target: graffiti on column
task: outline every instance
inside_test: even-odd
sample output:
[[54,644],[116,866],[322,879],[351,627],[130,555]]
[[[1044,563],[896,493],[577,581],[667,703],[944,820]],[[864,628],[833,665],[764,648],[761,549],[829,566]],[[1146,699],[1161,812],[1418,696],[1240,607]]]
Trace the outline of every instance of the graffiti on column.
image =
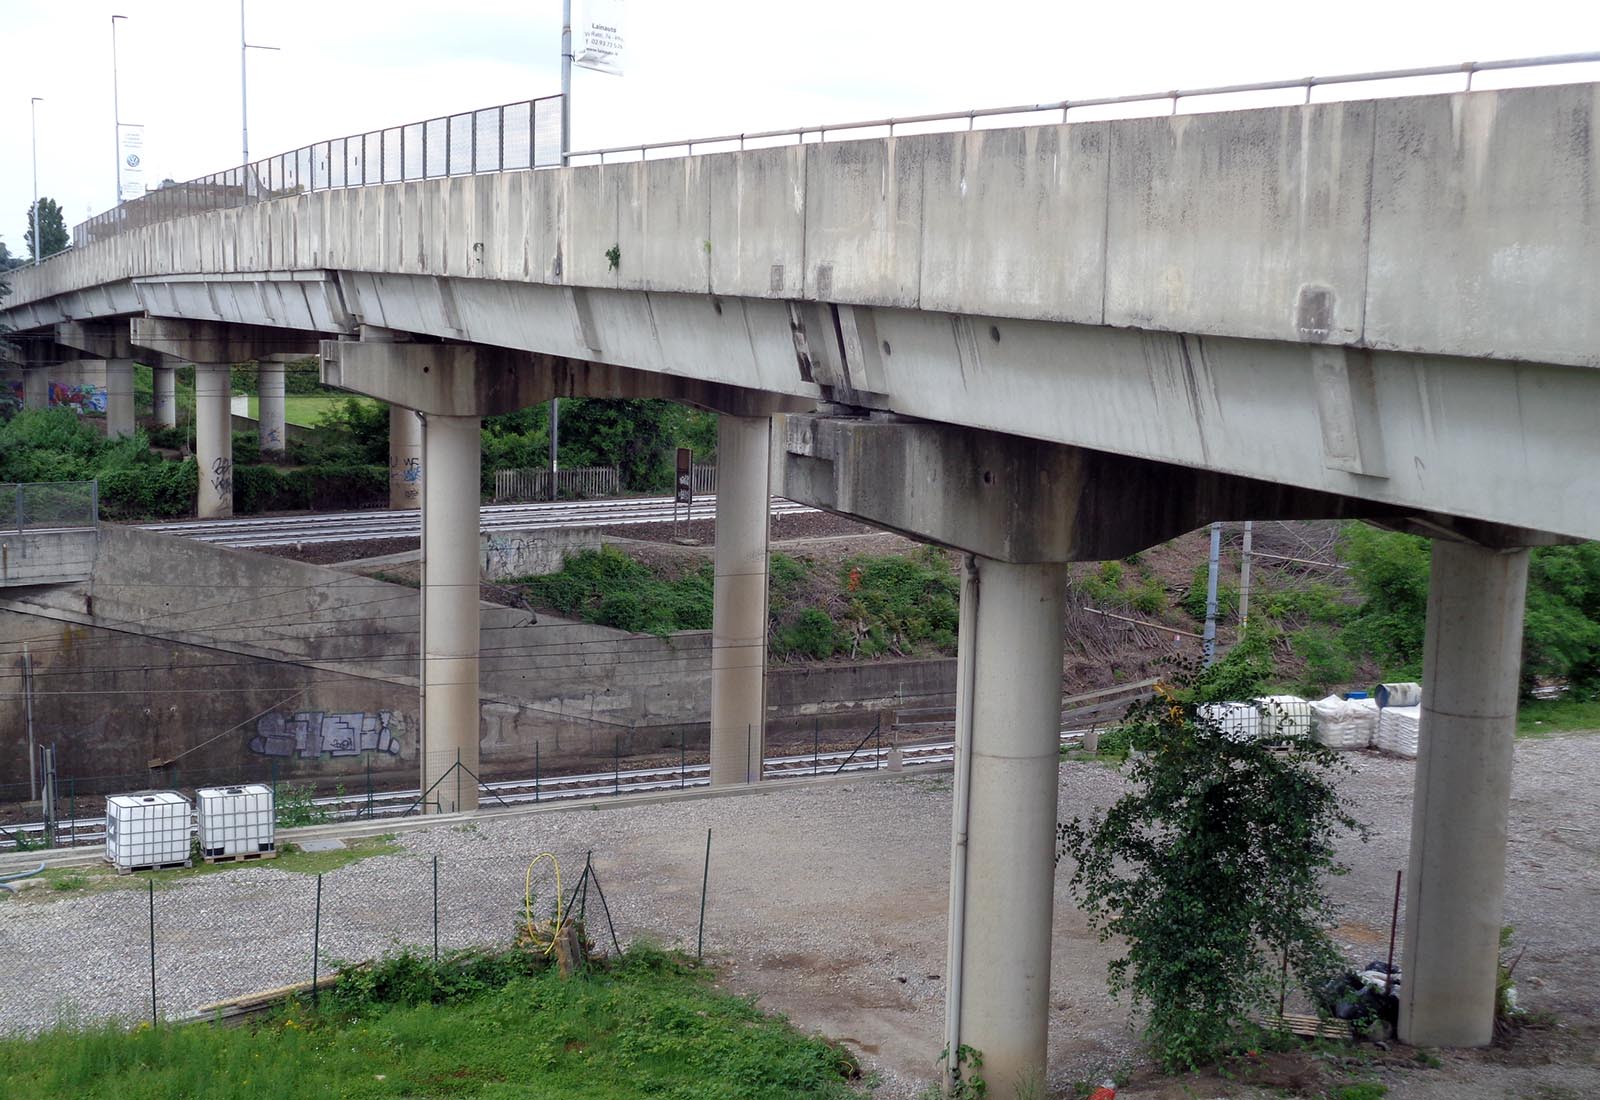
[[405,733],[404,716],[389,711],[342,713],[303,711],[288,716],[274,712],[263,716],[256,722],[256,732],[248,744],[249,751],[259,755],[283,758],[317,759],[326,754],[336,758],[358,756],[364,753],[379,753],[398,757],[401,753],[400,737]]
[[212,462],[212,469],[211,484],[215,492],[220,495],[230,494],[233,488],[232,473],[233,464],[231,458],[219,457]]
[[276,427],[270,427],[266,433],[266,442],[275,445],[281,443],[281,435],[279,431]]
[[105,414],[107,407],[107,392],[104,388],[91,385],[71,385],[50,381],[48,385],[48,402],[51,407],[71,407],[81,414]]
[[402,459],[396,458],[391,459],[391,481],[398,480],[402,486],[401,494],[404,499],[413,500],[419,498],[419,488],[422,477],[422,466],[419,458],[413,456]]

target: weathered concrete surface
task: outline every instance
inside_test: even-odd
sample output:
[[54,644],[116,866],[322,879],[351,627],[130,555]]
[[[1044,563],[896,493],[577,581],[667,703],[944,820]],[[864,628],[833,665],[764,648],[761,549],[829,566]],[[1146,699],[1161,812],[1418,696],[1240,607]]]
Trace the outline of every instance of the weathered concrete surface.
[[[562,392],[626,392],[700,402],[695,386],[847,404],[1448,515],[1581,537],[1600,537],[1600,441],[1591,412],[1600,402],[1600,208],[1595,189],[1598,85],[1585,84],[806,146],[676,160],[427,181],[306,194],[138,229],[16,273],[3,319],[24,329],[138,313],[298,332],[351,333],[362,325],[502,349],[530,364],[499,395],[522,405]],[[361,392],[402,391],[380,362]]]
[[[812,145],[800,152],[776,150],[323,191],[162,223],[78,248],[38,269],[16,273],[8,320],[41,323],[25,307],[93,287],[149,277],[168,289],[195,273],[247,275],[239,294],[270,293],[281,325],[325,330],[336,312],[318,301],[319,270],[385,272],[751,298],[794,298],[1036,319],[1059,319],[1298,342],[1348,342],[1442,354],[1600,365],[1600,320],[1590,308],[1600,293],[1600,234],[1593,190],[1598,85],[1580,84]],[[1051,271],[1043,286],[1013,291],[1027,271]],[[1065,274],[1055,260],[1064,247],[1080,257]],[[139,306],[159,314],[163,305],[146,289]],[[804,283],[791,271],[804,254]]]
[[92,527],[51,530],[0,531],[0,586],[6,587],[61,583],[85,579],[91,574],[96,556],[98,530]]
[[481,577],[486,580],[498,580],[531,575],[545,575],[560,571],[568,555],[584,550],[598,550],[602,542],[599,530],[595,528],[579,528],[561,529],[538,528],[523,531],[499,529],[483,532],[480,537]]
[[[63,747],[63,766],[78,776],[143,772],[149,759],[181,758],[181,774],[213,769],[234,775],[362,776],[370,758],[377,776],[416,780],[418,590],[303,563],[106,524],[91,581],[7,589],[0,601],[0,647],[16,655],[27,638],[43,675],[35,722]],[[612,752],[706,747],[710,704],[710,631],[686,632],[663,639],[558,619],[534,619],[527,611],[485,604],[481,613],[481,755],[488,766],[531,768],[535,753],[550,768],[611,759]],[[833,712],[946,702],[953,687],[952,661],[784,666],[769,672],[768,718],[808,724]],[[294,730],[295,715],[379,714],[387,710],[399,751],[274,755],[254,739]],[[9,657],[0,668],[0,785],[26,781],[26,754],[12,739],[23,736],[19,666]]]

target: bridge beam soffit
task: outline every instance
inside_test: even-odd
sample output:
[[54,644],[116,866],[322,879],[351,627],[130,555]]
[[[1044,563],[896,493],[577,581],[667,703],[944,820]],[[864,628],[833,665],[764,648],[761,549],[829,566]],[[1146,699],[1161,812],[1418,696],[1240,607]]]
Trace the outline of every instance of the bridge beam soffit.
[[315,356],[318,351],[318,343],[311,334],[251,326],[222,324],[203,321],[185,321],[156,317],[136,317],[129,322],[131,345],[171,358],[202,364],[240,363],[284,355],[299,357]]
[[431,415],[482,416],[505,414],[559,397],[659,398],[740,416],[766,416],[813,407],[811,401],[703,380],[479,344],[424,343],[393,339],[399,334],[364,327],[365,340],[321,342],[323,382]]
[[779,493],[794,500],[926,541],[1005,562],[1032,563],[1119,559],[1218,519],[1404,518],[1393,505],[969,428],[879,417],[796,414],[783,418]]

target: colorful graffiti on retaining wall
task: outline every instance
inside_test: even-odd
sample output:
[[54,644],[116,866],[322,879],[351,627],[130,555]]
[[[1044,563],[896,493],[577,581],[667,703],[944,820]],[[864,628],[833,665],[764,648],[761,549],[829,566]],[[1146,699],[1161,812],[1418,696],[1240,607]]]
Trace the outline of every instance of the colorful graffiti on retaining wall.
[[48,402],[51,407],[73,407],[81,414],[95,414],[104,415],[107,410],[107,392],[105,388],[91,385],[71,385],[50,381],[48,385]]
[[248,744],[250,752],[269,757],[315,759],[327,754],[336,757],[349,757],[372,751],[398,757],[401,753],[399,738],[406,732],[403,715],[387,711],[372,713],[330,713],[310,711],[287,715],[273,713],[262,716],[256,723],[256,732]]

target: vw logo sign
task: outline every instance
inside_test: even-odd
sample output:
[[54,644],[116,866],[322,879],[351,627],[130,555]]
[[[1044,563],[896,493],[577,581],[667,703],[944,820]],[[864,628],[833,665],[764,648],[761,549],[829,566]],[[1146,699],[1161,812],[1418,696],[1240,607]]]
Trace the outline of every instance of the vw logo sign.
[[139,154],[131,153],[126,156],[126,165],[131,168],[139,167],[140,162]]

